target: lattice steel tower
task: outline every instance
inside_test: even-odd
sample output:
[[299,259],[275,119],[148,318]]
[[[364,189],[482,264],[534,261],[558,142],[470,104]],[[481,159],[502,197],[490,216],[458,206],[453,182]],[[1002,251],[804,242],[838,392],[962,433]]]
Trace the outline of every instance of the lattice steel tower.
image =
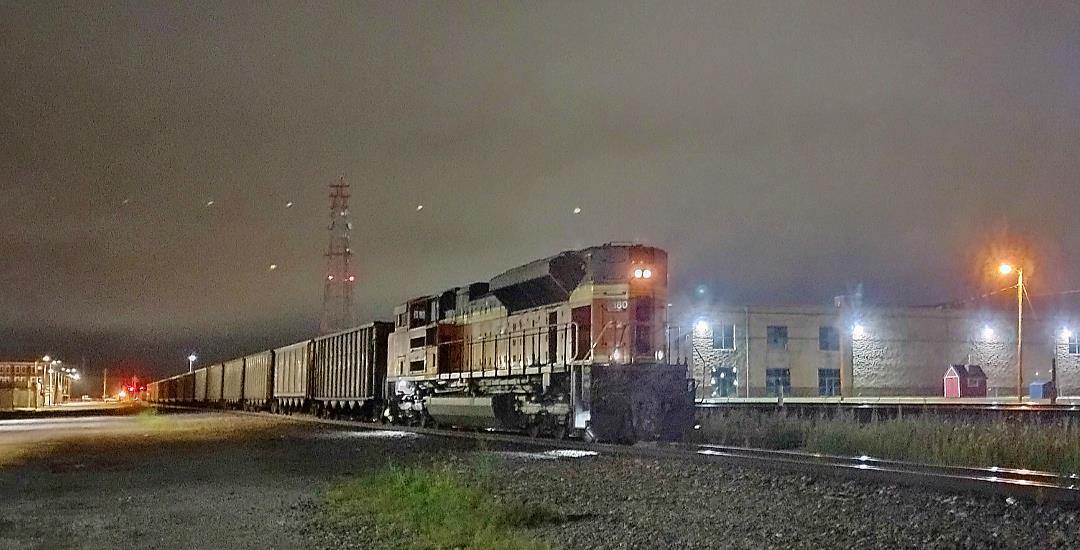
[[348,183],[342,175],[338,181],[330,185],[330,221],[329,226],[330,240],[326,256],[327,262],[324,277],[324,298],[321,325],[321,330],[324,334],[346,329],[355,325],[353,302],[353,288],[356,278],[351,268],[351,260],[352,254],[350,242],[351,223],[349,219],[349,203],[350,191]]

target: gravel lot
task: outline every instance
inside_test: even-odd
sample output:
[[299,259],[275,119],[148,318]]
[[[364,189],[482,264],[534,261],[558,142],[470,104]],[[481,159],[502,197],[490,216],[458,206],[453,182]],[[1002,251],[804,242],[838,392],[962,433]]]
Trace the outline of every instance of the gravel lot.
[[[547,504],[572,516],[567,523],[535,529],[532,534],[556,548],[1026,548],[1080,548],[1080,530],[1076,530],[1077,511],[999,499],[935,493],[904,487],[860,484],[833,479],[686,463],[606,457],[552,459],[535,453],[494,452],[498,462],[491,472],[499,497]],[[400,541],[378,540],[375,525],[359,525],[348,529],[316,523],[310,530],[319,547],[382,548],[400,547]],[[456,456],[450,459],[466,476],[475,470],[475,458]]]
[[[109,442],[110,432],[94,432],[93,440],[51,446],[48,454],[0,468],[0,548],[402,548],[402,540],[380,540],[375,526],[362,522],[344,527],[328,520],[321,499],[326,487],[344,477],[374,471],[389,462],[448,462],[472,476],[480,463],[501,498],[545,503],[574,516],[568,523],[535,529],[532,534],[558,548],[950,548],[1037,547],[1080,548],[1077,512],[1020,502],[933,493],[908,488],[848,483],[830,479],[701,465],[608,457],[558,458],[507,446],[392,432],[376,433],[230,415],[182,415],[169,430],[134,420]],[[194,436],[179,437],[175,424],[195,423]]]

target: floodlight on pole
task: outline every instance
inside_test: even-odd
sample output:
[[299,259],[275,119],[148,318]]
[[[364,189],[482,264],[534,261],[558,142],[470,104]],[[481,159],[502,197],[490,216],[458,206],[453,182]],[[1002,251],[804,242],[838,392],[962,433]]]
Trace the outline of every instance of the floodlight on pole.
[[193,364],[197,357],[195,354],[191,354],[187,357],[189,364],[189,373],[193,372]]

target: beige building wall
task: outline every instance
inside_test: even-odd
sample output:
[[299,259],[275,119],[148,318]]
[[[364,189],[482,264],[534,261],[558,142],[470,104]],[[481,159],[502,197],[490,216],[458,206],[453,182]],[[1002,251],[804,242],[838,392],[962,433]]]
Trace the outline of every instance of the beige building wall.
[[[1016,396],[1016,319],[1008,312],[975,309],[909,308],[873,308],[843,309],[826,306],[785,307],[715,308],[693,319],[692,362],[699,397],[745,396],[756,397],[771,395],[766,386],[767,369],[787,369],[790,377],[790,396],[818,396],[821,369],[848,369],[850,380],[847,396],[942,396],[942,376],[951,363],[979,364],[987,375],[988,396]],[[1058,385],[1061,395],[1080,395],[1080,356],[1075,345],[1071,347],[1064,331],[1069,322],[1048,318],[1025,321],[1024,356],[1025,361],[1024,392],[1034,379],[1050,380],[1052,359],[1057,357]],[[734,327],[733,349],[716,349],[713,334],[726,325]],[[822,349],[820,327],[831,327],[839,337],[839,350]],[[787,345],[769,345],[768,326],[781,326],[787,328]],[[715,376],[722,368],[726,379],[733,370],[739,385],[723,387]],[[1080,333],[1079,326],[1071,332]]]

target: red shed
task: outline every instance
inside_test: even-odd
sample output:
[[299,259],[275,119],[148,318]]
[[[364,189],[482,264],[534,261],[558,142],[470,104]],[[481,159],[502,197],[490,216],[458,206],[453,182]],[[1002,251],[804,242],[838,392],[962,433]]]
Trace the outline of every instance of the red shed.
[[983,397],[987,396],[986,375],[978,365],[969,365],[957,364],[949,367],[944,376],[944,397],[948,398],[967,397]]

